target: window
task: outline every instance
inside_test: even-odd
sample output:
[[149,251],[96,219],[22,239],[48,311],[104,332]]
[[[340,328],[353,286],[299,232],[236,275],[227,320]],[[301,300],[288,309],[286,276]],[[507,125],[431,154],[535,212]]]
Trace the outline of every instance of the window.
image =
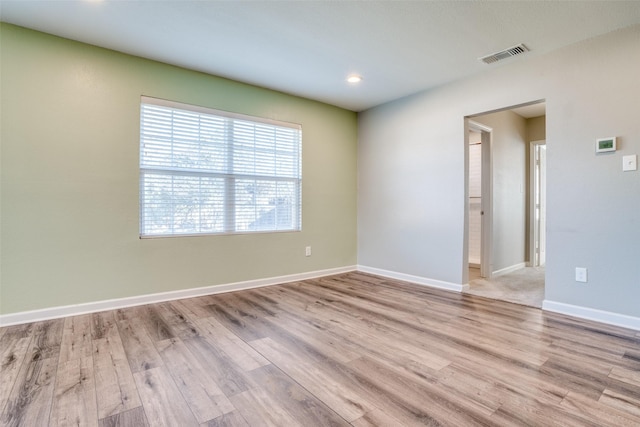
[[151,98],[142,97],[140,139],[140,237],[282,231],[301,230],[301,127],[298,125],[245,116]]

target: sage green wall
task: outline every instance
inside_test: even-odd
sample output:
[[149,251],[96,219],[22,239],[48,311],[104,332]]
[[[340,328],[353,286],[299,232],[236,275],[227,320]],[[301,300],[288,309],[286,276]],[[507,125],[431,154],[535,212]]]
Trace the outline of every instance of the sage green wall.
[[528,119],[527,120],[528,142],[535,141],[546,140],[546,116],[542,116],[536,117]]
[[[356,176],[357,114],[336,107],[47,35],[3,23],[1,29],[1,152],[1,314],[242,281],[356,265]],[[144,95],[301,124],[303,129],[303,232],[289,233],[138,239],[139,96]],[[313,247],[313,256],[304,257],[304,246]]]

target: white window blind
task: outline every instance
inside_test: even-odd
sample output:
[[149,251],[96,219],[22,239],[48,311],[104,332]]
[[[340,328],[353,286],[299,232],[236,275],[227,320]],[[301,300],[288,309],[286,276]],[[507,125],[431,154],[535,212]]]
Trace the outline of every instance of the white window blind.
[[299,125],[240,115],[146,97],[142,97],[140,137],[140,233],[141,237],[275,231],[292,231],[301,229],[301,129]]

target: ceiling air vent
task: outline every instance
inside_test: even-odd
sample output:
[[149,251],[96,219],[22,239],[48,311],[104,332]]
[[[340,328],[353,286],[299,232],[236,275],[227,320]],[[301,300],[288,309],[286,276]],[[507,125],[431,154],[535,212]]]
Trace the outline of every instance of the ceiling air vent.
[[530,50],[523,44],[519,44],[510,48],[479,58],[482,61],[487,64],[490,64],[504,59],[524,53]]

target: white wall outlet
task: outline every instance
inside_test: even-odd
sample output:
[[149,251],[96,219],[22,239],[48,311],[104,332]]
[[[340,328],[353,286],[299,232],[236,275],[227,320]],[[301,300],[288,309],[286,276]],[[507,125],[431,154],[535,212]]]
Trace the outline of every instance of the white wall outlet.
[[305,251],[305,256],[307,257],[311,256],[311,246],[306,246]]
[[578,282],[587,282],[587,268],[576,267],[575,272],[575,280]]

